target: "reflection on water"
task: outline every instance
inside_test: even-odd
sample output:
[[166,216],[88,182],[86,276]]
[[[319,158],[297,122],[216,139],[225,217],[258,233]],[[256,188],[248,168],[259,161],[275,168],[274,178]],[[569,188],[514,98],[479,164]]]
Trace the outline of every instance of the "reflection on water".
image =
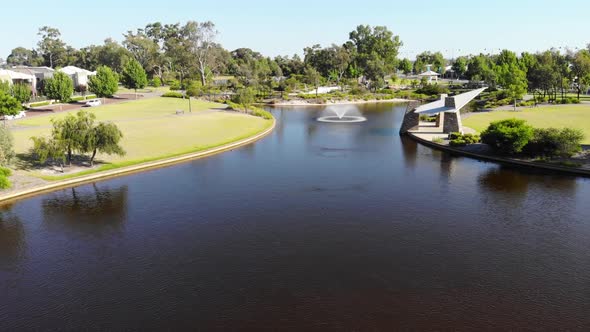
[[122,226],[127,217],[128,191],[127,185],[114,188],[93,184],[87,186],[75,188],[70,188],[57,192],[49,194],[41,203],[44,221],[50,228],[75,230],[83,232],[98,232],[119,230]]
[[0,268],[15,262],[19,258],[24,254],[24,228],[20,219],[17,215],[13,214],[11,205],[5,205],[0,207]]

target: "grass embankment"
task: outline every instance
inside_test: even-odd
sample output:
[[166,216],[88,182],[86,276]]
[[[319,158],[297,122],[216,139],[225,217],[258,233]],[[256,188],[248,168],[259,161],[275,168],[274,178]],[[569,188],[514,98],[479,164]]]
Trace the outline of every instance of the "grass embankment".
[[[117,156],[98,155],[97,158],[103,165],[76,173],[61,175],[53,175],[43,174],[33,168],[26,173],[48,180],[60,180],[142,163],[168,158],[201,151],[233,142],[252,136],[268,128],[273,122],[264,119],[237,113],[207,111],[214,108],[225,108],[225,105],[196,100],[192,100],[192,113],[188,112],[188,100],[169,98],[151,98],[141,100],[101,106],[86,109],[95,113],[98,121],[111,121],[117,124],[125,136],[121,143],[127,154],[121,157]],[[15,121],[13,127],[13,133],[15,140],[15,151],[19,154],[26,154],[32,146],[31,136],[49,135],[51,130],[51,119],[65,117],[65,112],[53,115],[37,117]],[[176,110],[183,110],[185,114],[175,115]]]
[[585,133],[585,138],[582,144],[590,144],[590,105],[584,104],[577,104],[573,105],[540,106],[535,108],[527,108],[517,112],[511,111],[497,111],[477,113],[473,113],[463,119],[463,125],[474,129],[480,132],[487,128],[490,123],[494,121],[512,118],[523,119],[533,126],[539,128],[547,128],[551,127],[558,128],[563,128],[567,127],[580,129]]

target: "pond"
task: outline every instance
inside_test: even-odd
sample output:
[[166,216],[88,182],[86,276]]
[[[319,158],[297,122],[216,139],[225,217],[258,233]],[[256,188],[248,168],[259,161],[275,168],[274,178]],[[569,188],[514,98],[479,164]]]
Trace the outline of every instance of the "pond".
[[590,327],[590,185],[587,179],[507,168],[434,151],[397,134],[406,105],[382,103],[346,107],[368,119],[361,123],[323,123],[315,120],[331,113],[323,107],[289,107],[272,109],[278,123],[273,133],[257,143],[209,158],[45,194],[3,206],[0,224],[0,330],[35,329],[79,329],[326,330],[456,329],[586,329]]

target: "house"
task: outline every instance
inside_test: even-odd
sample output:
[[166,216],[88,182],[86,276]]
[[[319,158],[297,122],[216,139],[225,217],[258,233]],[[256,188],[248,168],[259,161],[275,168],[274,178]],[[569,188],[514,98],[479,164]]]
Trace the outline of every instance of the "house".
[[92,72],[84,69],[73,66],[67,66],[57,70],[70,76],[74,84],[74,88],[77,88],[81,86],[88,86],[89,77],[96,74],[96,72]]
[[53,77],[54,69],[47,67],[33,67],[21,66],[17,66],[10,69],[12,71],[13,71],[29,75],[36,77],[35,78],[32,83],[32,87],[33,93],[41,90],[43,86],[43,80]]
[[10,70],[8,70],[0,69],[0,81],[5,81],[9,82],[10,85],[15,84],[22,83],[30,85],[32,85],[33,81],[35,80],[35,76],[28,74],[23,73]]

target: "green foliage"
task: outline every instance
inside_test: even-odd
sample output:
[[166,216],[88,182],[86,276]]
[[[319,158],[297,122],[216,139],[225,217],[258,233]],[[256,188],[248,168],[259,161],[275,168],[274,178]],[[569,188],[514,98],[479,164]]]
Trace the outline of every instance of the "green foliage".
[[15,155],[14,148],[13,150],[14,140],[11,131],[5,126],[0,126],[0,165],[5,166],[9,164],[12,159]]
[[63,165],[66,160],[65,152],[66,154],[66,147],[62,143],[62,141],[52,138],[48,139],[44,137],[31,137],[33,144],[31,151],[32,154],[39,163],[43,164],[48,161],[57,162],[63,169]]
[[427,83],[417,90],[416,89],[416,93],[432,96],[436,95],[437,96],[441,94],[448,94],[450,90],[446,87],[441,85],[435,84],[431,84]]
[[237,91],[236,94],[232,96],[232,102],[242,105],[243,109],[246,110],[254,103],[255,99],[255,93],[253,89],[251,88],[242,88]]
[[523,120],[513,119],[509,119],[492,122],[487,129],[482,132],[481,136],[482,142],[487,144],[498,152],[504,154],[515,154],[520,153],[533,136],[533,128]]
[[12,170],[6,167],[2,166],[1,168],[0,166],[0,176],[8,177],[12,175]]
[[174,91],[177,90],[181,90],[181,85],[180,81],[176,80],[169,80],[168,83],[170,90]]
[[0,92],[0,115],[6,116],[7,115],[16,115],[22,108],[22,106],[18,100],[10,95],[3,92]]
[[45,101],[41,102],[33,103],[29,104],[29,107],[33,108],[36,107],[46,106],[52,104],[48,101]]
[[72,79],[66,74],[60,71],[56,71],[51,78],[46,79],[44,85],[44,93],[49,99],[53,99],[58,100],[62,102],[69,102],[74,90],[73,83]]
[[539,156],[550,157],[569,157],[581,151],[581,143],[584,139],[584,135],[582,131],[578,129],[566,128],[561,129],[551,128],[535,128],[533,137],[524,148],[523,152],[533,157]]
[[273,117],[271,113],[265,110],[257,108],[254,108],[252,111],[252,115],[260,117],[264,119],[269,120],[273,119]]
[[163,94],[162,97],[177,98],[184,98],[184,96],[182,92],[174,91],[170,91]]
[[133,89],[140,89],[144,88],[147,84],[147,75],[143,67],[138,61],[134,59],[130,59],[125,65],[121,76],[121,80],[123,84],[126,88]]
[[162,82],[160,78],[156,76],[155,78],[154,76],[151,82],[151,85],[155,87],[160,87],[162,86]]
[[29,102],[32,96],[32,91],[30,86],[26,84],[20,83],[16,84],[14,84],[11,88],[11,93],[14,98],[15,98],[22,104]]
[[111,97],[115,94],[118,89],[118,84],[119,78],[118,74],[114,72],[110,67],[103,66],[98,67],[96,75],[91,76],[89,82],[89,90],[95,94],[99,97]]
[[10,94],[11,92],[11,86],[9,82],[9,81],[0,80],[0,93]]
[[444,143],[444,139],[443,139],[439,137],[436,137],[432,139],[432,142],[439,144],[440,144]]
[[104,153],[108,155],[116,154],[117,155],[122,156],[126,153],[119,143],[123,136],[123,134],[115,124],[110,122],[103,122],[93,127],[92,126],[87,129],[81,149],[81,152],[92,152],[90,163],[92,167],[97,152]]
[[186,94],[192,97],[194,97],[201,96],[204,92],[203,85],[202,85],[200,80],[196,80],[194,81],[189,81],[186,85]]
[[9,189],[12,185],[8,178],[9,177],[4,176],[0,176],[0,189]]
[[480,136],[475,134],[462,134],[458,132],[453,132],[449,134],[449,145],[453,147],[462,147],[471,144],[475,144],[480,142],[481,140]]

